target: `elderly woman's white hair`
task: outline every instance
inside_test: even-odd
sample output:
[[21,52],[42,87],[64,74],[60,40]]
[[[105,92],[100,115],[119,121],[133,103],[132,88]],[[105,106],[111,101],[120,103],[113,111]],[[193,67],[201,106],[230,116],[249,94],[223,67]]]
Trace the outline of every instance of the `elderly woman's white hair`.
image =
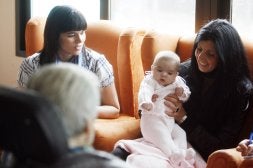
[[44,66],[33,75],[31,79],[28,83],[28,88],[36,90],[56,104],[61,108],[62,114],[58,114],[62,119],[68,138],[72,138],[84,132],[84,131],[91,121],[93,125],[93,120],[97,117],[97,113],[96,108],[100,102],[99,87],[97,76],[91,72],[86,70],[82,68],[77,65],[70,63],[61,63],[59,64],[52,64]]

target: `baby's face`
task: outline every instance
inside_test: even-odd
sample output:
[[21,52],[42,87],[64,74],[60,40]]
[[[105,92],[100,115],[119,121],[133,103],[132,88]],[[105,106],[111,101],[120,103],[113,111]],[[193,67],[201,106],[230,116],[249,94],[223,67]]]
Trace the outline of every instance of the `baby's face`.
[[161,85],[166,86],[173,83],[174,82],[176,77],[178,74],[175,62],[174,61],[166,60],[162,59],[164,60],[158,60],[155,65],[152,66],[152,68],[153,78]]

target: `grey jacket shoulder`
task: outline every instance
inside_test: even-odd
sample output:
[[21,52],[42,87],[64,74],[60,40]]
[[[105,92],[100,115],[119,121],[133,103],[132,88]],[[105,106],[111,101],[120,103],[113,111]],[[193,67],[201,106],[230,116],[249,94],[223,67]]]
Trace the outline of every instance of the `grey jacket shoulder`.
[[96,151],[88,151],[78,153],[70,154],[66,156],[65,156],[59,161],[55,164],[47,168],[132,168],[127,163],[122,160],[111,154],[106,152],[100,151],[94,150]]

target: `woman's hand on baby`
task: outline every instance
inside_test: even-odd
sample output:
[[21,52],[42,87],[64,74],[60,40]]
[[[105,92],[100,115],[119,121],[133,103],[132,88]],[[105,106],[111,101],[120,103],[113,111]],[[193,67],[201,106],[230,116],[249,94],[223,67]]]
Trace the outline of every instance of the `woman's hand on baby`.
[[253,144],[250,144],[250,143],[249,139],[245,139],[241,141],[236,148],[236,149],[239,153],[240,151],[242,156],[246,156],[253,155]]
[[142,108],[148,111],[152,110],[153,106],[153,104],[151,103],[143,103],[141,106]]
[[153,94],[151,100],[153,102],[155,102],[157,100],[158,96],[157,94]]
[[176,87],[175,90],[175,94],[179,97],[183,95],[184,93],[184,91],[182,87]]
[[181,102],[176,94],[171,94],[167,95],[164,99],[165,99],[164,105],[171,109],[170,111],[166,111],[166,114],[170,116],[175,118],[176,121],[180,121],[183,117],[184,116],[186,115],[184,108],[182,106],[182,102]]

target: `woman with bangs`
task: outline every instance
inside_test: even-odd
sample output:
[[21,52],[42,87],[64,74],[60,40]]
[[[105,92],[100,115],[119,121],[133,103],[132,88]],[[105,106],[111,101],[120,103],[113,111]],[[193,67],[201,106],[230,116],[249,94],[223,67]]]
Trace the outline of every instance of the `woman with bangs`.
[[98,118],[117,118],[119,114],[120,107],[114,81],[114,78],[112,66],[105,57],[105,56],[84,46],[86,38],[85,30],[87,29],[87,23],[85,18],[81,12],[69,6],[55,6],[50,12],[47,18],[45,27],[44,32],[44,45],[41,51],[30,56],[24,59],[20,67],[18,78],[18,86],[21,88],[26,88],[28,81],[37,70],[41,67],[47,64],[58,64],[62,62],[67,62],[72,63],[89,70],[94,73],[98,76],[100,82],[101,98],[101,106],[98,107]]

